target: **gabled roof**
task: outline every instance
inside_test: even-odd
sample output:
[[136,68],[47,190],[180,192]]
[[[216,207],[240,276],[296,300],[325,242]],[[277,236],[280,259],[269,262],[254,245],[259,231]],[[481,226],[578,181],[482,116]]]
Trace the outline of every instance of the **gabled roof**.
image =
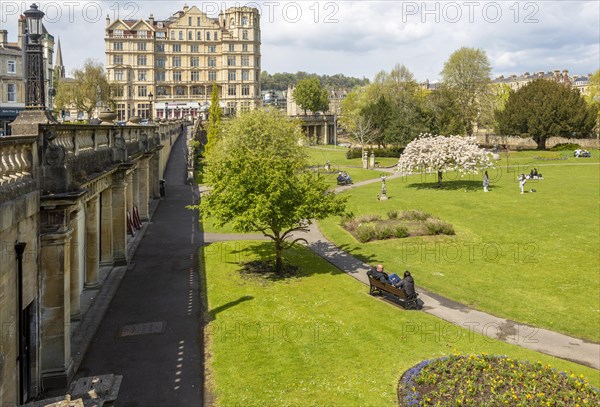
[[140,26],[144,26],[142,27],[147,29],[154,30],[154,26],[153,28],[147,21],[143,20],[126,20],[125,23],[129,24],[130,29],[136,29]]
[[128,29],[130,28],[130,24],[126,21],[119,19],[118,19],[114,21],[107,27],[106,26],[106,30],[112,30],[121,28]]

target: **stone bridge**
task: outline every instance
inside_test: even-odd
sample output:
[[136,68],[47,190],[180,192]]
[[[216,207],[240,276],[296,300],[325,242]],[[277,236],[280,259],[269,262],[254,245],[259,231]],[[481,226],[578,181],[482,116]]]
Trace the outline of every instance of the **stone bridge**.
[[18,405],[21,399],[34,397],[53,388],[64,388],[74,375],[71,352],[72,322],[81,318],[80,298],[86,289],[96,288],[100,285],[99,272],[101,266],[127,265],[128,240],[142,222],[148,221],[151,201],[160,198],[160,182],[174,142],[185,131],[184,122],[176,121],[145,126],[134,124],[121,126],[105,123],[98,125],[75,125],[50,123],[13,127],[13,136],[0,138],[0,406]]

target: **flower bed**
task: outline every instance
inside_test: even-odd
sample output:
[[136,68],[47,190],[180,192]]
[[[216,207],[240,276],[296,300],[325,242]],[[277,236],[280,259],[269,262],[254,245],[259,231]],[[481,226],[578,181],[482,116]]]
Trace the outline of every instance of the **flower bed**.
[[415,210],[393,211],[388,212],[388,219],[384,220],[380,215],[367,215],[356,217],[349,217],[342,220],[341,226],[352,234],[356,239],[362,243],[375,240],[382,240],[394,238],[402,238],[412,236],[439,235],[441,234],[450,235],[456,234],[451,224],[434,217],[427,213]]
[[400,406],[486,406],[580,406],[600,404],[600,391],[592,386],[581,376],[560,372],[548,365],[519,361],[503,356],[494,356],[485,354],[464,356],[456,354],[451,356],[421,362],[404,373],[399,383],[398,393]]

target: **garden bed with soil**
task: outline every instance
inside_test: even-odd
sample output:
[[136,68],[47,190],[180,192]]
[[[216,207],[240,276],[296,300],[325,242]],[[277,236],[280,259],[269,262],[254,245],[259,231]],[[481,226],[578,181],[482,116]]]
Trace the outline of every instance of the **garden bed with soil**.
[[452,225],[423,211],[413,210],[398,211],[394,210],[387,213],[388,218],[384,219],[379,215],[365,215],[357,217],[347,217],[342,219],[341,226],[355,237],[359,242],[363,243],[376,240],[383,240],[395,238],[403,238],[417,236],[444,235],[454,235],[455,233]]

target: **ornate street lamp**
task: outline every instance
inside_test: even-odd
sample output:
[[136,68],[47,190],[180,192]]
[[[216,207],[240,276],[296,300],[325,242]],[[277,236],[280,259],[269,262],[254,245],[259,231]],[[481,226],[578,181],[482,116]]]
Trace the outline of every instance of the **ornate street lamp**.
[[150,123],[152,120],[152,110],[153,100],[154,96],[152,92],[151,91],[148,95],[149,105],[149,114],[148,119]]
[[33,110],[45,110],[44,72],[42,45],[39,40],[43,32],[42,19],[45,14],[40,10],[36,4],[32,4],[29,10],[24,12],[27,26],[26,65],[26,109]]
[[169,117],[168,110],[168,102],[165,102],[165,119],[169,120],[167,119],[169,118],[168,115]]

